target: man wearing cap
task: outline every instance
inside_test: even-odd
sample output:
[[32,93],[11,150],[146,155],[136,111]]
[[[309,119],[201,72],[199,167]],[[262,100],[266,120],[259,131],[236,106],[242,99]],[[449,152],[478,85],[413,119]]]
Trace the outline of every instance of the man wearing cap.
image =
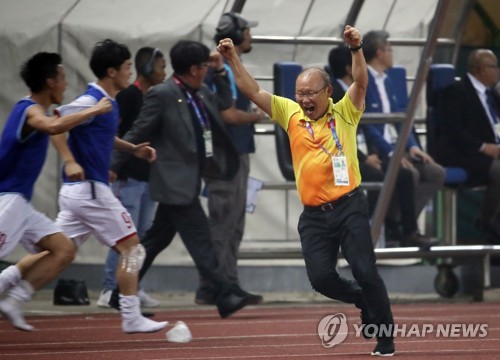
[[[214,179],[204,179],[207,185],[209,213],[212,241],[220,263],[230,280],[242,295],[247,296],[250,304],[260,304],[263,300],[262,296],[248,293],[240,287],[237,271],[238,250],[244,234],[247,188],[250,160],[249,155],[255,152],[254,131],[254,124],[266,116],[262,111],[251,111],[251,101],[241,94],[236,87],[233,76],[229,65],[220,66],[214,73],[227,73],[230,80],[233,96],[233,106],[221,113],[232,141],[238,152],[240,163],[240,167],[235,177],[230,181]],[[232,38],[238,57],[244,54],[248,53],[252,50],[250,28],[257,26],[257,22],[248,21],[238,13],[229,12],[222,15],[217,27],[214,39],[217,45],[222,38]],[[195,304],[214,304],[213,283],[201,276],[200,284],[195,297]],[[206,82],[211,85],[211,76],[207,76]]]

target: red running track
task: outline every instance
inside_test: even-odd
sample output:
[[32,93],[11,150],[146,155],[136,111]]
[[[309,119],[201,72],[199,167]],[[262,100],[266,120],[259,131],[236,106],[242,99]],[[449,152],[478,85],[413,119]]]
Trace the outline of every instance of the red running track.
[[[27,320],[38,329],[30,333],[14,330],[5,319],[0,319],[0,359],[44,360],[117,359],[123,360],[134,359],[273,359],[374,359],[369,356],[375,345],[375,340],[368,341],[356,336],[354,324],[359,324],[359,312],[352,306],[332,302],[332,305],[315,305],[273,306],[265,305],[242,310],[229,319],[219,319],[214,308],[205,307],[188,310],[156,312],[156,320],[169,320],[172,325],[177,319],[186,322],[194,337],[190,343],[178,344],[166,342],[165,330],[152,334],[123,334],[120,329],[120,317],[117,313],[58,316],[28,316]],[[395,320],[400,328],[405,324],[408,330],[412,327],[422,330],[423,326],[444,327],[459,324],[478,326],[486,323],[487,336],[467,337],[460,335],[453,337],[438,336],[436,331],[420,337],[414,332],[410,337],[396,337],[396,357],[407,359],[500,359],[500,303],[430,303],[425,304],[397,304],[393,306]],[[324,347],[317,333],[318,324],[324,316],[343,312],[347,316],[348,334],[345,341],[330,348]]]

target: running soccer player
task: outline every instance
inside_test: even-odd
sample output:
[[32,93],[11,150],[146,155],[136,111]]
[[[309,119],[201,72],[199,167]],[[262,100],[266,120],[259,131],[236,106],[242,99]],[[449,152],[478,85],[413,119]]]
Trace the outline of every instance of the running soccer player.
[[81,111],[67,116],[49,115],[49,107],[62,102],[67,83],[61,56],[56,53],[39,52],[23,64],[20,75],[30,90],[30,95],[23,98],[16,103],[4,127],[0,141],[0,258],[10,254],[19,242],[35,255],[29,255],[0,273],[0,294],[7,293],[0,303],[0,312],[9,319],[13,326],[21,330],[31,331],[34,327],[27,324],[20,308],[22,303],[30,300],[34,292],[51,281],[73,260],[75,253],[75,246],[48,217],[34,209],[30,202],[32,197],[34,184],[38,177],[45,161],[49,140],[48,134],[62,133],[83,122],[88,118],[111,111],[111,102],[105,98]]
[[120,290],[120,306],[122,318],[122,329],[125,333],[148,332],[156,332],[165,327],[169,322],[156,322],[142,316],[140,309],[140,301],[137,295],[138,273],[142,266],[145,256],[144,247],[140,244],[135,226],[128,212],[115,196],[108,185],[110,161],[113,147],[152,162],[156,155],[154,150],[145,143],[137,145],[131,144],[116,137],[119,123],[118,105],[115,99],[118,92],[128,86],[132,71],[131,53],[126,46],[109,39],[96,44],[91,55],[90,66],[97,79],[96,83],[90,83],[85,93],[69,104],[58,108],[61,114],[69,114],[83,107],[97,103],[102,98],[109,98],[113,105],[113,112],[96,116],[86,123],[72,129],[67,142],[65,135],[58,135],[52,139],[54,145],[61,155],[65,165],[64,182],[59,194],[60,211],[57,217],[56,222],[78,247],[92,234],[103,244],[112,248],[121,255],[117,266],[116,277]]

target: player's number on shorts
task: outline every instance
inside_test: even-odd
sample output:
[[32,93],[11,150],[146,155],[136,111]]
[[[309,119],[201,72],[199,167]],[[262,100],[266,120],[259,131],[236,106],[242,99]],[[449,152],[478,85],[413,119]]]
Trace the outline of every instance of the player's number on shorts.
[[126,225],[129,229],[133,227],[133,223],[132,220],[127,212],[122,212],[121,214],[122,218],[124,221]]

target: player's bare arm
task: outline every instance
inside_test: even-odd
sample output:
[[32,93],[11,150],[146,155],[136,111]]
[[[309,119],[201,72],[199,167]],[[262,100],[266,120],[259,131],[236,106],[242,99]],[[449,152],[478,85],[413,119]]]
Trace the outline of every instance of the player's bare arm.
[[52,116],[47,116],[44,110],[41,106],[37,105],[30,107],[27,113],[26,131],[30,132],[31,129],[38,130],[53,135],[65,132],[85,121],[89,118],[104,113],[106,113],[112,110],[112,104],[107,98],[103,98],[95,105],[89,108],[76,113],[63,116],[56,115]]
[[74,181],[80,181],[85,179],[85,174],[84,170],[76,161],[72,153],[67,144],[67,137],[65,132],[64,133],[51,136],[51,141],[53,145],[56,149],[60,156],[64,164],[64,171],[69,180]]

